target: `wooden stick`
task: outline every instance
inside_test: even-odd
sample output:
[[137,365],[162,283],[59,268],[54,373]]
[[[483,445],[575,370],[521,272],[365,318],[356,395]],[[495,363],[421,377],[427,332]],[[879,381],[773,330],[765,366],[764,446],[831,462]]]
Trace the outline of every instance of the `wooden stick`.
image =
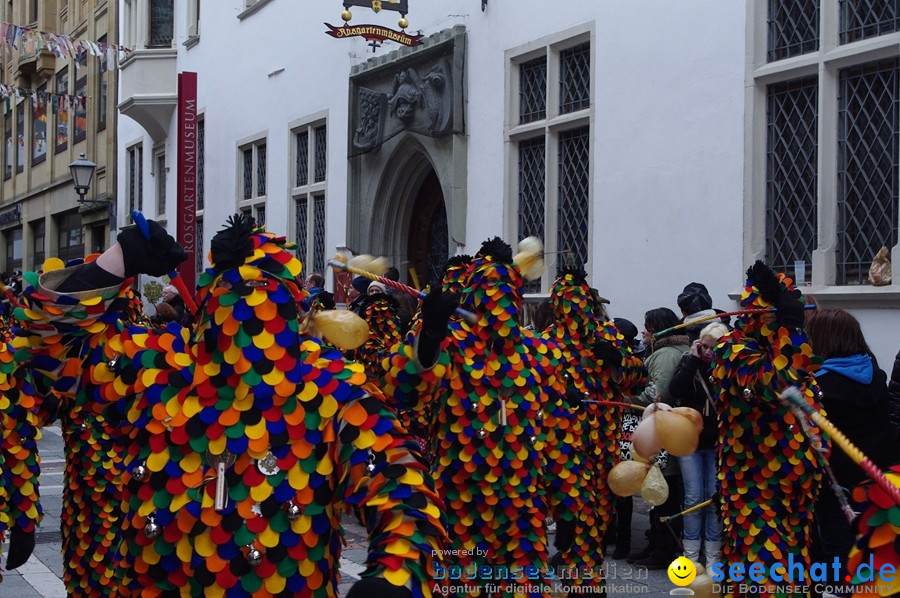
[[[335,268],[344,270],[386,285],[417,298],[421,300],[425,298],[426,294],[400,282],[385,278],[364,270],[343,263],[336,260],[329,260],[328,264]],[[473,324],[478,321],[478,317],[473,313],[458,307],[454,312],[471,324]]]
[[187,287],[183,280],[179,275],[177,271],[174,271],[169,274],[171,284],[177,288],[181,297],[184,301],[186,306],[190,311],[192,315],[196,315],[198,308],[196,301],[191,292]]
[[790,387],[782,392],[779,397],[784,403],[797,407],[830,436],[834,442],[849,457],[893,500],[896,505],[900,507],[900,487],[894,485],[874,463],[841,432],[818,411],[805,402],[799,390],[795,387]]

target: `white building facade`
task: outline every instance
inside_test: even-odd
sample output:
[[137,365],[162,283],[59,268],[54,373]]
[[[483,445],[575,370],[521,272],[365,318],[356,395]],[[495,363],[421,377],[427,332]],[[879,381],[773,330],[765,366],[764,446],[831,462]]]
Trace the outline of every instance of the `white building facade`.
[[[406,49],[389,41],[374,50],[363,38],[333,39],[323,23],[343,26],[341,0],[299,3],[286,0],[122,0],[122,43],[136,50],[122,65],[120,82],[118,226],[126,224],[132,206],[175,229],[177,143],[176,74],[197,71],[202,171],[198,205],[205,246],[230,213],[247,210],[270,230],[297,241],[307,272],[324,269],[327,258],[340,248],[389,256],[407,281],[426,283],[450,254],[475,252],[484,240],[497,234],[512,244],[531,233],[545,239],[548,271],[529,291],[545,292],[563,261],[584,262],[592,285],[611,301],[610,314],[642,324],[645,310],[674,304],[683,286],[692,280],[706,284],[717,308],[732,309],[747,265],[760,258],[791,274],[803,261],[809,292],[824,305],[851,308],[883,368],[888,368],[899,347],[898,285],[874,286],[866,281],[870,260],[882,245],[897,256],[900,57],[898,18],[883,3],[836,0],[723,2],[715,0],[572,1],[556,5],[530,0],[409,0],[407,33],[422,32],[424,45]],[[350,25],[375,24],[398,29],[399,14],[384,0],[381,12],[353,5]]]

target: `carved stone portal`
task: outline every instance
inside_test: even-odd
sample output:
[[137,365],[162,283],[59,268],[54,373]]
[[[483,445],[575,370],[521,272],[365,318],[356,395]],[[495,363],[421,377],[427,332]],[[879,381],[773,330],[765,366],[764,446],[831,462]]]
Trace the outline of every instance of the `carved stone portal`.
[[[466,31],[464,26],[458,25],[423,38],[422,46],[401,49],[368,60],[351,68],[349,92],[347,246],[354,250],[388,256],[398,264],[413,263],[420,254],[451,255],[466,242],[467,182],[467,156],[465,83]],[[416,265],[419,276],[425,277],[425,267],[423,262]],[[422,229],[424,237],[418,238],[411,232]],[[430,202],[419,202],[424,193]],[[436,211],[442,207],[445,220]],[[434,264],[444,261],[435,257]]]
[[359,150],[366,151],[372,149],[381,143],[382,138],[386,100],[385,95],[360,86],[358,91],[359,113],[358,122],[353,139],[353,146]]
[[410,66],[404,65],[379,77],[380,81],[367,81],[365,86],[358,86],[353,147],[356,152],[366,152],[374,149],[401,131],[406,130],[435,137],[452,133],[454,102],[454,86],[448,57],[443,56],[421,65]]

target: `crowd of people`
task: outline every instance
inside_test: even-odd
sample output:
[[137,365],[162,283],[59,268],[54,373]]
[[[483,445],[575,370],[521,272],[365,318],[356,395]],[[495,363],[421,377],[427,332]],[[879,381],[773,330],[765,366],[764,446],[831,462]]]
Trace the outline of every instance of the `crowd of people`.
[[[866,482],[866,473],[839,451],[813,421],[780,399],[786,388],[794,389],[806,407],[825,415],[883,471],[900,463],[900,354],[889,386],[852,315],[840,309],[807,310],[791,280],[759,262],[751,267],[735,320],[715,308],[706,286],[692,281],[676,298],[680,316],[666,306],[647,310],[641,336],[633,323],[609,315],[606,301],[577,265],[560,269],[545,303],[525,317],[524,288],[534,258],[494,237],[473,256],[455,256],[421,302],[390,286],[400,272],[351,280],[349,308],[368,325],[368,336],[351,346],[322,323],[337,307],[320,271],[305,276],[290,244],[237,214],[211,241],[210,263],[189,303],[170,285],[149,321],[131,287],[135,274],[166,275],[184,259],[184,252],[158,224],[135,213],[136,226],[122,230],[115,245],[97,258],[25,275],[22,292],[6,322],[11,333],[0,347],[0,532],[10,538],[7,570],[26,562],[41,517],[37,441],[40,427],[60,418],[67,450],[62,522],[65,581],[70,595],[336,596],[343,514],[353,512],[369,531],[368,567],[350,597],[430,596],[448,568],[475,568],[481,596],[548,595],[545,587],[493,583],[499,570],[576,570],[566,581],[602,593],[607,547],[640,567],[665,568],[681,553],[696,564],[802,562],[898,559],[896,535],[883,500],[866,505],[866,490],[853,492],[862,518],[849,519],[848,492]],[[653,508],[647,546],[631,552],[632,497],[615,495],[610,479],[620,462],[649,460],[669,489]],[[696,415],[695,451],[642,451],[632,436],[640,421],[672,407]]]

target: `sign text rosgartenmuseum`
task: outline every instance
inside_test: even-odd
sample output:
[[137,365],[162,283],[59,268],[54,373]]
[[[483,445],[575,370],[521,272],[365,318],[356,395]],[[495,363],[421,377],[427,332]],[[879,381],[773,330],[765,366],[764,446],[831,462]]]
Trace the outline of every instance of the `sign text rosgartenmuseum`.
[[197,238],[196,212],[197,174],[197,75],[193,72],[183,72],[178,75],[178,124],[177,183],[178,241],[186,251],[188,258],[179,267],[179,273],[188,289],[193,289],[195,285],[196,252],[200,250],[197,245],[202,243],[202,239]]
[[331,36],[339,39],[353,37],[362,37],[367,41],[392,41],[407,46],[414,46],[421,45],[421,41],[422,35],[411,35],[404,32],[377,25],[366,24],[362,25],[346,25],[338,27],[325,23],[329,30],[325,32]]

